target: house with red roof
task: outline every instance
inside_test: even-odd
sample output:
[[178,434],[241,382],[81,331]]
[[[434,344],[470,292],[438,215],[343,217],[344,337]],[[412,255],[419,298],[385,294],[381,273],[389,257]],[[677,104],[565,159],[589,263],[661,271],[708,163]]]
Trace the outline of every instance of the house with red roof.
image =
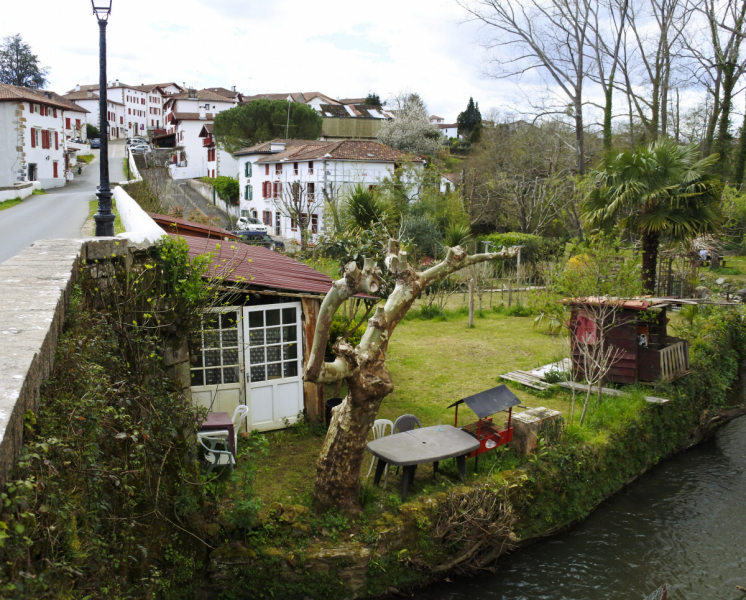
[[272,233],[290,239],[300,240],[300,229],[305,227],[313,238],[324,229],[324,206],[326,198],[341,199],[347,191],[359,184],[367,188],[375,188],[383,179],[393,176],[396,169],[406,162],[418,168],[424,168],[425,159],[407,154],[378,142],[365,140],[344,140],[332,141],[277,139],[234,152],[239,164],[240,206],[242,216],[255,216],[272,228]]

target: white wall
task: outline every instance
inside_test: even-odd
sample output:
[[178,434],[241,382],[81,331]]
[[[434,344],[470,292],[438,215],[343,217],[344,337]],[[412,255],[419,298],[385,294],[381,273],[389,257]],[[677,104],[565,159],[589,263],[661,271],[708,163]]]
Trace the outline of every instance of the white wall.
[[17,172],[22,169],[21,158],[21,153],[16,150],[18,142],[16,109],[17,110],[20,103],[14,102],[0,102],[0,187],[11,186],[23,179],[23,173]]
[[41,183],[37,181],[32,182],[21,183],[11,186],[15,189],[0,189],[0,202],[5,202],[3,201],[19,198],[24,199],[29,196],[31,196],[34,190],[41,189]]
[[[63,124],[63,111],[58,108],[56,118],[51,107],[48,116],[42,116],[40,112],[30,112],[29,108],[31,104],[39,107],[38,103],[23,102],[23,116],[26,120],[25,125],[23,146],[26,157],[26,175],[30,164],[36,164],[37,168],[36,180],[41,182],[43,189],[61,187],[66,185],[64,156],[65,140]],[[31,142],[32,128],[51,131],[51,148],[41,148],[41,131],[38,135],[38,144],[32,149]],[[55,146],[54,132],[58,132],[58,147]],[[54,166],[57,162],[57,178],[54,177]]]
[[116,207],[122,223],[126,232],[117,237],[125,237],[138,244],[155,242],[166,234],[162,228],[140,207],[135,200],[131,198],[123,188],[117,186],[113,188],[113,195],[116,202]]

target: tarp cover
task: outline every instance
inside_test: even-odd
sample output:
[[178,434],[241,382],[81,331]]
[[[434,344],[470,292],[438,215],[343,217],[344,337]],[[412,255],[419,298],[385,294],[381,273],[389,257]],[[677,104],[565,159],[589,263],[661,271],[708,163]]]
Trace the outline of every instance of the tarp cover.
[[463,402],[481,419],[517,405],[521,402],[504,384],[457,401],[447,408],[451,408]]

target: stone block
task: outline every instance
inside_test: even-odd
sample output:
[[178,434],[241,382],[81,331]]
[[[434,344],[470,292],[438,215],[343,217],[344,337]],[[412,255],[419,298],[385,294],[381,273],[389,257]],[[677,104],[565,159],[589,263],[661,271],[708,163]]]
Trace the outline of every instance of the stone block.
[[120,256],[125,256],[128,252],[128,240],[121,238],[114,238],[104,237],[86,241],[86,260],[90,262],[97,260],[106,260]]
[[554,426],[554,422],[558,423],[562,417],[561,412],[542,407],[538,407],[516,414],[514,413],[512,417],[513,439],[510,445],[521,455],[525,456],[531,454],[536,447],[538,437],[545,428]]
[[166,368],[166,374],[168,378],[172,380],[178,389],[183,390],[190,388],[191,384],[190,367],[190,362],[182,362],[184,363],[179,363]]
[[178,338],[172,338],[168,340],[167,339],[164,350],[164,366],[169,367],[179,363],[188,362],[189,360],[189,350],[187,340]]

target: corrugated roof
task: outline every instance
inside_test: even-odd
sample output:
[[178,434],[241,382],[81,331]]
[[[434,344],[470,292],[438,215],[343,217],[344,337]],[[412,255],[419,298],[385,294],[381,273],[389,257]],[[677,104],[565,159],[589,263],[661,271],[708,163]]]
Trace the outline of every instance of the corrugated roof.
[[172,223],[179,227],[183,227],[204,232],[204,233],[222,238],[228,237],[231,239],[239,239],[236,235],[222,228],[190,221],[186,219],[148,212],[149,216],[169,233],[173,231]]
[[350,104],[336,105],[323,104],[319,106],[322,117],[341,118],[364,118],[387,119],[392,119],[393,115],[391,112],[384,110],[381,106],[349,103]]
[[188,243],[190,258],[209,253],[213,254],[214,274],[222,277],[227,281],[246,283],[252,286],[295,292],[304,292],[324,295],[329,291],[333,283],[329,277],[300,262],[264,247],[235,242],[181,235],[169,234],[173,237],[181,237]]

